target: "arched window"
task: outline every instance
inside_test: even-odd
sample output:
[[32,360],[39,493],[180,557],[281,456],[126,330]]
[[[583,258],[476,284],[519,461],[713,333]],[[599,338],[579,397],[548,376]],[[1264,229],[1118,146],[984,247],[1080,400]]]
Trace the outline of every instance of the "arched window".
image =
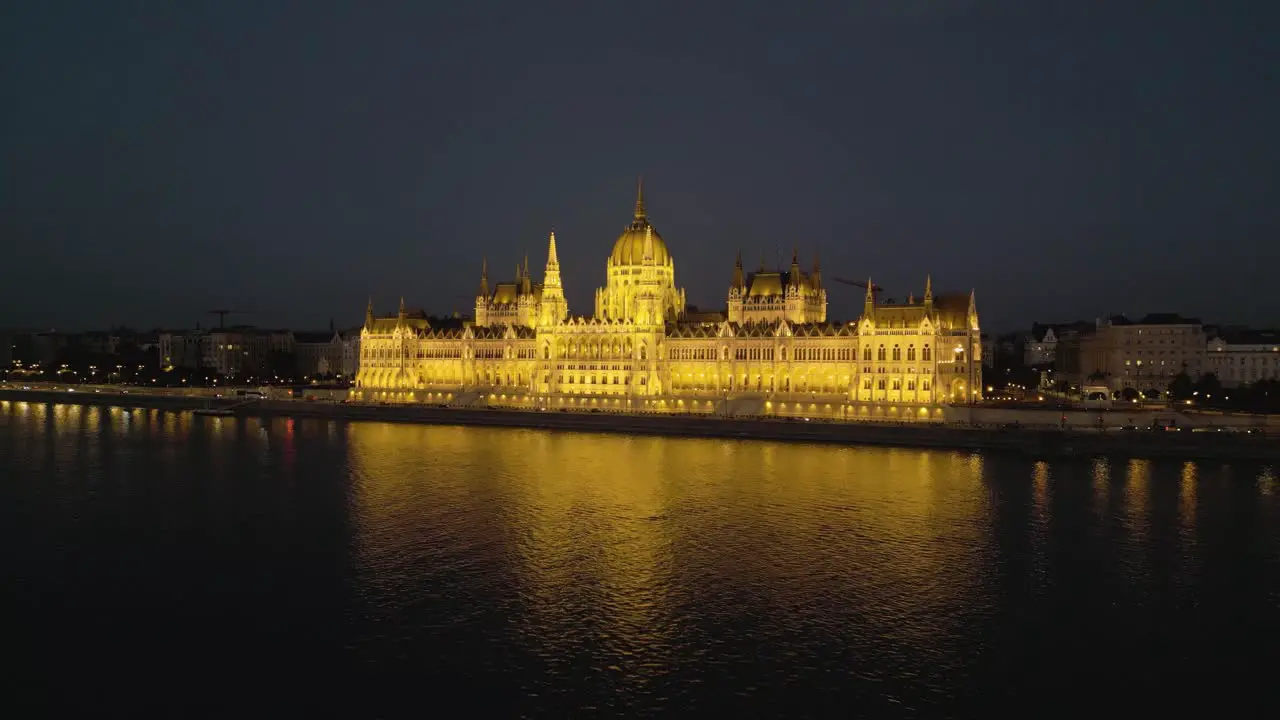
[[787,357],[787,352],[785,347],[780,349],[780,361],[786,361]]
[[549,344],[544,344],[544,351],[543,355],[544,359],[549,359],[550,353],[550,348]]
[[882,362],[886,360],[886,349],[884,345],[879,345],[877,352],[877,360]]
[[643,361],[647,359],[647,348],[643,343],[640,347],[639,356],[639,360]]
[[909,345],[907,349],[907,361],[916,361],[916,350],[914,345]]
[[864,347],[863,357],[864,361],[870,361],[872,358],[872,351],[870,346]]
[[892,350],[892,357],[894,361],[901,361],[901,350],[899,346],[895,345]]
[[931,361],[931,349],[929,345],[924,345],[922,352],[922,360],[926,362]]

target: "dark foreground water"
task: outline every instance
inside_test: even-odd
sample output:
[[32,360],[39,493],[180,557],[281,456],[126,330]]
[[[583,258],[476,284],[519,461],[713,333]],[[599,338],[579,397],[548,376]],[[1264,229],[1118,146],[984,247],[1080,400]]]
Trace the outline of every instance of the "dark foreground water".
[[209,419],[187,414],[0,402],[0,552],[3,580],[6,717],[109,715],[192,717],[466,717],[667,715],[784,716],[1106,716],[1121,705],[1149,712],[1207,705],[1227,717],[1274,711],[1280,620],[1280,483],[1274,470],[1260,466],[1135,462],[1039,463],[1023,458],[940,452],[299,420]]

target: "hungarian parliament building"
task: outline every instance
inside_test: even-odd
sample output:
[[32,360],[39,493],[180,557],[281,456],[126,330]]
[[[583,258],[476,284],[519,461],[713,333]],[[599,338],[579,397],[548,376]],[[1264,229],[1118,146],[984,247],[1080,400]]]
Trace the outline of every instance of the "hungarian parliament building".
[[483,262],[472,320],[436,319],[401,308],[394,316],[377,316],[370,302],[362,331],[355,394],[364,399],[553,409],[560,408],[639,411],[919,418],[941,412],[940,406],[973,402],[981,397],[981,340],[974,294],[935,294],[927,277],[921,295],[903,303],[879,302],[869,280],[860,318],[842,322],[828,321],[828,300],[817,258],[806,272],[794,253],[789,267],[745,273],[739,253],[722,312],[706,312],[687,307],[685,291],[676,284],[674,258],[649,219],[640,185],[631,222],[618,237],[607,260],[605,286],[596,290],[593,316],[571,315],[562,288],[555,233],[550,233],[542,282],[534,282],[527,258],[510,281],[492,281]]

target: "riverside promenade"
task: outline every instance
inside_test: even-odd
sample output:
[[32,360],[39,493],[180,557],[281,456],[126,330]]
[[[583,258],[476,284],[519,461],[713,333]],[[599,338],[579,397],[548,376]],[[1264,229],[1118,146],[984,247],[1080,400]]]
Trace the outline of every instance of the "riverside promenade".
[[835,422],[789,418],[732,418],[689,415],[603,413],[582,411],[451,408],[422,405],[267,399],[220,398],[191,394],[169,394],[144,388],[80,387],[42,388],[0,387],[0,401],[15,402],[75,404],[178,411],[225,410],[246,418],[282,416],[350,421],[366,421],[545,429],[562,431],[812,442],[1018,453],[1038,458],[1112,456],[1200,460],[1280,461],[1280,438],[1260,433],[1083,428],[1075,427],[982,425],[960,422],[942,423]]

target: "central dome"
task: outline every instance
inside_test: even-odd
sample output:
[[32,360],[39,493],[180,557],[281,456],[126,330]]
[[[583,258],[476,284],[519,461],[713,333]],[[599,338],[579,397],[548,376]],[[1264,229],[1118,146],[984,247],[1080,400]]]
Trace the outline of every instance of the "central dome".
[[648,221],[643,194],[643,179],[638,182],[633,221],[616,241],[610,257],[610,265],[617,266],[642,265],[644,260],[644,247],[646,234],[652,234],[654,261],[657,266],[665,266],[670,264],[670,257],[664,241]]
[[658,232],[643,218],[639,218],[621,234],[615,243],[611,256],[611,265],[643,265],[646,228],[652,238],[654,261],[658,266],[664,266],[668,264],[669,258],[667,247]]

